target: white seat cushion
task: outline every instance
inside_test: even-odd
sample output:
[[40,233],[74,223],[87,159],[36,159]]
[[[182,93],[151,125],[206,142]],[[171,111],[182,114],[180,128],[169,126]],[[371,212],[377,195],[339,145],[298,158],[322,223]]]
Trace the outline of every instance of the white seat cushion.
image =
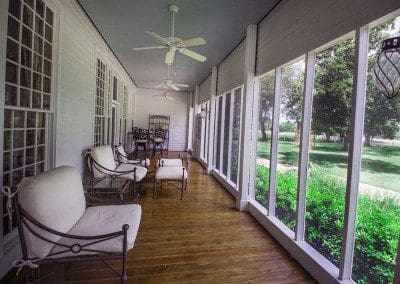
[[127,159],[128,155],[125,150],[123,146],[121,145],[117,147],[117,151],[122,155],[119,155],[119,157],[120,161],[125,162],[129,161]]
[[[115,170],[115,169],[117,165],[116,164],[111,146],[107,145],[102,146],[94,147],[91,151],[92,158],[99,164],[106,169]],[[96,168],[97,165],[93,164],[93,174],[95,178],[102,178],[106,176],[107,175],[107,171],[101,168]]]
[[184,167],[158,167],[155,174],[155,179],[158,180],[177,180],[182,179],[182,178],[183,172],[184,174],[184,179],[187,179],[187,172],[186,168],[184,172],[183,171]]
[[[81,218],[76,224],[68,233],[73,235],[90,236],[106,234],[122,230],[122,227],[125,223],[129,225],[127,236],[128,250],[133,248],[140,223],[141,217],[141,206],[136,204],[129,204],[125,205],[114,205],[89,207]],[[122,252],[123,244],[123,236],[118,236],[120,237],[110,239],[106,241],[87,246],[81,249],[91,249],[112,252]],[[93,240],[79,240],[66,238],[62,238],[58,243],[70,246],[74,244],[84,245],[93,242]],[[53,257],[56,258],[77,255],[81,255],[94,254],[90,252],[82,251],[76,254],[70,251]],[[57,244],[51,252],[54,253],[65,250],[66,248],[58,245]]]
[[[142,160],[141,165],[145,167],[151,166],[150,165],[150,159],[148,158],[144,159],[146,160]],[[126,162],[131,163],[139,163],[140,161],[140,159],[135,159],[137,160],[129,160]]]
[[[121,161],[125,163],[139,163],[140,161],[140,159],[130,160],[127,159],[128,155],[124,149],[125,148],[121,145],[117,147],[117,151],[122,155],[119,156],[120,160]],[[151,159],[147,158],[141,162],[141,165],[145,167],[149,166],[150,164],[150,160]]]
[[[63,233],[67,233],[80,219],[85,212],[86,204],[80,174],[76,168],[69,166],[62,166],[55,169],[33,177],[26,178],[18,185],[18,199],[21,206],[24,210],[36,220],[45,226]],[[34,258],[42,258],[49,254],[52,249],[54,244],[48,242],[40,239],[34,235],[25,227],[24,232],[29,257]],[[44,237],[52,241],[57,242],[61,237],[44,231],[38,228],[34,225],[30,223],[30,227]]]
[[[121,175],[118,175],[119,178],[124,178],[133,180],[137,181],[141,181],[147,174],[147,168],[140,166],[129,164],[121,164],[114,170],[119,171],[131,171],[130,173],[126,173]],[[136,180],[134,179],[134,175],[133,171],[135,167],[136,169]]]
[[158,163],[157,164],[158,166],[169,167],[182,167],[182,160],[180,159],[159,159]]

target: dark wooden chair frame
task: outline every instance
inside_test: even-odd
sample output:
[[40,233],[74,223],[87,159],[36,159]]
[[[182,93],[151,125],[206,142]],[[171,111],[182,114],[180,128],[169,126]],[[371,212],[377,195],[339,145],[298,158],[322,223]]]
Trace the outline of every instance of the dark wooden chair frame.
[[[24,279],[25,283],[31,283],[29,279],[29,265],[26,263],[33,263],[37,265],[48,263],[64,263],[90,261],[101,261],[111,270],[120,277],[122,283],[126,283],[127,279],[127,268],[126,264],[127,260],[127,232],[129,228],[129,224],[124,224],[120,231],[111,232],[107,234],[90,236],[75,235],[59,232],[44,225],[35,219],[27,212],[22,208],[18,201],[17,194],[13,198],[13,206],[15,210],[23,258],[24,263],[22,268],[24,275]],[[24,231],[25,229],[29,230],[36,237],[46,242],[59,246],[64,247],[65,249],[55,253],[51,253],[42,259],[34,258],[29,258],[26,244]],[[86,248],[91,245],[107,241],[111,239],[120,237],[123,236],[123,244],[121,252],[111,252]],[[31,223],[46,232],[65,238],[76,240],[87,240],[91,242],[81,245],[77,243],[70,245],[61,244],[48,239],[32,228]],[[106,261],[114,259],[122,259],[122,271],[119,271]],[[71,252],[77,254],[81,252],[87,252],[91,255],[80,255],[56,258],[56,256],[67,252]]]
[[[145,159],[147,156],[147,147],[150,140],[150,135],[148,129],[138,128],[134,131],[133,136],[133,140],[135,141],[135,159],[137,159],[137,158],[139,147],[143,147],[145,154]],[[148,142],[136,142],[138,140],[145,140]]]
[[[168,131],[167,130],[163,130],[157,129],[155,131],[154,129],[153,146],[153,157],[154,157],[157,150],[159,150],[161,155],[161,157],[163,157],[164,145],[167,135]],[[156,141],[155,138],[160,138],[164,140],[162,141]]]

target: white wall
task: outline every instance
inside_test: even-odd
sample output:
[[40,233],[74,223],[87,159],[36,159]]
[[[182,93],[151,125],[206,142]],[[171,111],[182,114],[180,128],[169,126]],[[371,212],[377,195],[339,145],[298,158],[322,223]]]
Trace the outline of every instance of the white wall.
[[60,19],[58,63],[58,78],[56,120],[55,165],[71,165],[76,167],[82,172],[83,166],[81,154],[83,150],[93,146],[95,91],[95,70],[96,59],[98,55],[117,73],[129,88],[128,107],[128,130],[130,129],[133,116],[134,93],[136,89],[128,75],[111,52],[105,43],[78,6],[74,1],[60,1],[58,4],[61,15]]
[[189,98],[189,92],[169,92],[174,99],[173,101],[166,99],[161,95],[165,92],[162,90],[138,88],[136,99],[135,126],[148,129],[148,118],[149,114],[167,115],[171,115],[170,128],[169,136],[170,138],[169,151],[187,151],[188,118]]

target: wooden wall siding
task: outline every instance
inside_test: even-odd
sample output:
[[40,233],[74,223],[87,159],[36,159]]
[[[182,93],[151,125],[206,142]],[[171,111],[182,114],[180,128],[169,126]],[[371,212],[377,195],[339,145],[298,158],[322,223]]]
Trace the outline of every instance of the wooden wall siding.
[[56,166],[65,165],[72,165],[82,169],[82,160],[81,155],[83,148],[92,146],[93,142],[95,75],[94,61],[95,57],[95,43],[83,32],[79,24],[73,17],[66,16],[62,18],[60,30],[59,59],[60,72],[58,77],[59,83],[59,89],[57,105],[57,121],[56,150]]
[[171,115],[170,130],[170,140],[169,149],[172,151],[187,151],[188,119],[189,92],[176,92],[168,91],[174,99],[173,101],[165,99],[161,95],[166,91],[160,90],[139,88],[136,98],[135,126],[148,129],[148,114]]
[[[57,99],[55,112],[56,118],[55,166],[67,164],[74,166],[82,171],[83,166],[81,154],[84,149],[93,145],[95,90],[95,63],[98,56],[117,73],[118,78],[123,80],[129,89],[130,96],[134,95],[136,88],[123,67],[112,54],[104,41],[97,32],[75,1],[64,1],[54,0],[56,5],[60,12],[58,52],[56,56],[58,60],[58,73],[58,86],[55,87]],[[132,118],[132,114],[127,117]]]
[[243,84],[244,64],[245,56],[246,40],[243,40],[227,58],[222,62],[218,66],[217,94],[217,95],[221,95]]
[[[170,187],[158,191],[155,200],[151,196],[151,183],[145,184],[139,202],[143,210],[141,223],[134,249],[128,253],[128,283],[246,283],[253,281],[260,283],[272,282],[277,283],[315,283],[310,277],[270,235],[246,212],[240,212],[235,209],[235,199],[211,176],[206,174],[199,162],[191,161],[189,167],[189,184],[183,200],[179,201],[179,191]],[[50,272],[55,274],[45,279],[45,283],[84,282],[119,283],[119,279],[100,262],[84,262],[70,265],[49,265],[40,267],[40,275],[44,276]],[[110,261],[118,266],[120,261]],[[169,153],[174,158],[178,153]]]
[[350,1],[346,0],[284,0],[258,25],[258,34],[256,70],[257,75],[263,74],[304,54],[354,30],[359,26],[365,25],[399,8],[400,8],[400,0],[354,0]]
[[211,96],[211,74],[209,74],[206,78],[199,86],[199,94],[198,103],[201,104],[202,104],[210,100]]

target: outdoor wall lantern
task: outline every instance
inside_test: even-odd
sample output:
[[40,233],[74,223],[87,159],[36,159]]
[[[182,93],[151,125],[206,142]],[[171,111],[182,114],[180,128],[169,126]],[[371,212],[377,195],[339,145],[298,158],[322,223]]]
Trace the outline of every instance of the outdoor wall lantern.
[[389,99],[393,98],[399,93],[400,89],[400,37],[393,37],[382,41],[382,47],[380,52],[374,65],[373,72],[373,77],[375,84],[379,90],[383,92]]
[[204,119],[205,118],[207,114],[207,110],[205,108],[201,108],[201,112],[199,113],[199,117],[203,118]]

